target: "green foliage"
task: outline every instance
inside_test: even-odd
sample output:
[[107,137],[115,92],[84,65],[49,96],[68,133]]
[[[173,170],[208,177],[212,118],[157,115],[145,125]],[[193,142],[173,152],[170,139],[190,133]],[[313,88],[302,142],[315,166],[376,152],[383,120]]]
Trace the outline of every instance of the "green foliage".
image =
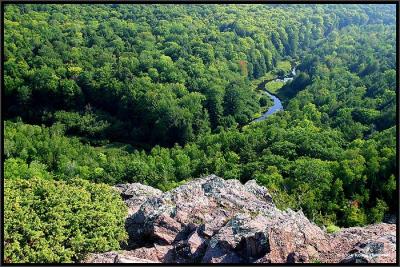
[[283,76],[287,74],[291,71],[291,63],[288,61],[280,61],[276,63],[278,64],[277,65],[275,70],[274,70],[279,76]]
[[377,199],[377,201],[376,206],[371,209],[369,220],[372,223],[381,222],[383,219],[386,211],[387,213],[388,209],[388,206],[385,201],[381,200],[382,199]]
[[[9,5],[5,9],[4,81],[5,107],[4,174],[11,202],[6,200],[5,210],[10,220],[6,233],[14,239],[6,244],[8,261],[59,262],[75,261],[86,252],[117,248],[116,240],[122,240],[122,234],[116,228],[124,216],[117,201],[109,195],[104,195],[114,207],[111,214],[100,208],[102,201],[87,198],[98,188],[89,182],[76,182],[76,178],[112,185],[123,182],[139,182],[165,190],[169,190],[193,178],[212,173],[244,182],[253,179],[268,188],[279,208],[301,209],[314,222],[335,229],[334,225],[347,227],[382,221],[384,214],[397,212],[396,189],[397,172],[396,149],[396,72],[395,11],[393,5],[304,5],[223,5],[148,5],[139,7],[135,5]],[[290,71],[291,62],[299,62],[295,78],[283,85],[276,82],[267,83],[267,88],[283,100],[284,110],[260,122],[248,124],[256,115],[273,103],[268,97],[260,94],[262,81],[273,79]],[[93,238],[82,232],[75,238],[71,229],[85,229],[86,216],[93,216],[82,208],[93,204],[102,216],[110,216],[117,224],[97,227],[90,219],[88,227],[95,228],[102,233]],[[53,206],[46,206],[35,197],[43,191],[52,196]],[[82,217],[74,220],[65,202],[81,208]],[[50,221],[59,229],[52,240],[45,230]],[[26,186],[31,184],[37,191],[29,191]],[[12,202],[21,203],[16,212]],[[106,243],[100,236],[114,240]],[[49,220],[45,212],[53,212]]]
[[20,158],[10,158],[5,161],[4,167],[5,165],[4,176],[8,179],[29,179],[34,177],[44,179],[52,179],[51,174],[47,170],[47,165],[36,161],[32,161],[29,165],[23,160]]
[[327,226],[326,229],[327,233],[335,233],[339,231],[340,231],[340,227],[339,227],[335,225],[331,224]]
[[276,94],[280,88],[284,85],[284,82],[282,81],[271,81],[267,83],[266,84],[265,86],[268,91],[274,94]]
[[260,98],[259,102],[261,107],[265,107],[272,106],[272,105],[271,101],[272,102],[270,97],[264,94],[260,97]]
[[119,248],[119,243],[125,240],[127,236],[124,227],[124,218],[126,214],[126,208],[119,195],[108,186],[101,184],[95,184],[81,180],[74,180],[67,183],[59,181],[50,181],[37,178],[33,178],[29,180],[13,179],[5,179],[4,200],[5,209],[4,242],[5,262],[12,263],[30,263],[34,262],[47,263],[68,263],[81,259],[88,252],[103,252]]
[[346,208],[345,212],[346,216],[346,226],[351,226],[349,227],[356,226],[360,226],[366,224],[367,220],[367,217],[364,211],[360,208],[354,205],[350,205],[352,206]]

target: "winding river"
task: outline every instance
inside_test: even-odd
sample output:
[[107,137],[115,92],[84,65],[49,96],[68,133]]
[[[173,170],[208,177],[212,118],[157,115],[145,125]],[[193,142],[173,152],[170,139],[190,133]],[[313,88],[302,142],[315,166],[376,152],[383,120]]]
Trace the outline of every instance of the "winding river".
[[296,74],[296,67],[293,67],[293,68],[290,74],[282,79],[271,79],[262,81],[258,86],[258,89],[263,90],[265,90],[265,92],[273,101],[273,106],[271,107],[264,113],[259,117],[252,121],[256,122],[264,120],[271,115],[276,112],[280,110],[284,110],[281,102],[279,98],[269,92],[268,92],[267,88],[265,88],[266,83],[267,83],[274,80],[275,81],[280,81],[285,83],[289,81],[293,80],[293,78]]

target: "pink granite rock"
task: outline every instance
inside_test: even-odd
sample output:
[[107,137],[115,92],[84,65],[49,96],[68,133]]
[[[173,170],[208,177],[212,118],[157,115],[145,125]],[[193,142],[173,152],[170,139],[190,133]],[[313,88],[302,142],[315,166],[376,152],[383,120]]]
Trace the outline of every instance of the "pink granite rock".
[[130,209],[125,225],[129,235],[128,250],[90,255],[85,262],[96,263],[142,263],[149,262],[172,263],[305,263],[313,262],[334,263],[394,263],[396,259],[396,225],[383,223],[369,226],[344,229],[334,234],[329,234],[306,218],[303,213],[290,210],[282,211],[276,208],[271,197],[266,188],[260,186],[254,181],[249,181],[244,185],[236,180],[224,180],[214,175],[194,180],[171,191],[164,193],[158,190],[137,184],[120,185],[116,186]]

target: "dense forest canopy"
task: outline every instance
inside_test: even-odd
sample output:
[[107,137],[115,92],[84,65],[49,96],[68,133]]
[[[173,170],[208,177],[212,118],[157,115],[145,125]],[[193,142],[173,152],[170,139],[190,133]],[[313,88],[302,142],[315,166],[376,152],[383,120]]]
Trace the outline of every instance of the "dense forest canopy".
[[[121,182],[138,182],[166,190],[205,174],[214,173],[226,179],[238,179],[243,182],[252,179],[267,187],[280,208],[301,209],[312,220],[321,225],[352,226],[378,222],[397,211],[396,186],[396,26],[395,5],[336,5],[331,4],[305,5],[196,5],[82,4],[6,4],[4,21],[4,96],[5,138],[4,142],[6,207],[6,222],[30,220],[20,207],[7,202],[22,198],[30,205],[41,205],[31,200],[44,195],[41,191],[25,193],[28,183],[37,188],[43,187],[47,195],[59,194],[57,186],[65,186],[73,199],[75,190],[92,194]],[[5,227],[9,262],[71,260],[80,258],[82,253],[105,250],[104,241],[85,249],[82,242],[67,245],[48,257],[31,252],[29,240],[42,240],[37,249],[48,249],[48,233],[27,224],[20,227]],[[271,101],[256,88],[257,81],[284,74],[297,65],[296,75],[292,81],[276,88],[276,93],[284,103],[285,110],[256,123],[250,123],[260,112],[271,106]],[[98,209],[98,215],[104,225],[98,225],[99,234],[107,226],[122,240],[122,233],[105,222],[107,217],[118,217],[121,212],[121,201],[105,194],[114,212],[109,215]],[[41,210],[35,219],[47,224],[53,221]],[[69,213],[62,201],[82,201],[63,199],[56,203],[65,215]],[[92,198],[90,205],[98,207],[100,199]],[[114,242],[106,249],[116,249],[119,245]]]
[[[5,15],[5,69],[6,117],[20,116],[28,122],[50,125],[56,122],[61,122],[68,126],[68,133],[89,137],[104,138],[108,140],[164,145],[183,144],[210,130],[245,124],[260,107],[248,82],[249,79],[258,78],[274,68],[278,60],[285,57],[296,58],[311,51],[333,31],[349,25],[377,24],[381,25],[394,24],[395,18],[387,15],[392,6],[342,6],[320,5],[309,6],[253,5],[173,5],[97,5],[7,5]],[[379,61],[368,62],[369,58],[361,58],[371,68]],[[388,49],[394,42],[393,38],[392,42],[374,49]],[[394,65],[394,53],[385,56],[389,61],[391,57]],[[294,12],[300,7],[303,12]],[[354,56],[353,51],[347,53]]]

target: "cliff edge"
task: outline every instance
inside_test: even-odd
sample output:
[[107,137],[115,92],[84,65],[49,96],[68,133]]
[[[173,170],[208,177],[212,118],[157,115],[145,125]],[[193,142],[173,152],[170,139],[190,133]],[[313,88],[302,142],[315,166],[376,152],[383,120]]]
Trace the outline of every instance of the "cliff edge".
[[289,209],[284,211],[277,209],[267,189],[258,185],[253,180],[243,184],[236,180],[225,180],[214,175],[193,180],[171,191],[165,193],[151,187],[136,183],[132,184],[122,184],[115,186],[129,208],[126,225],[130,240],[124,250],[89,255],[83,262],[90,263],[305,263],[310,262],[319,263],[396,263],[396,225],[383,223],[361,227],[345,228],[334,234],[329,234],[306,218],[302,212],[296,212]]

